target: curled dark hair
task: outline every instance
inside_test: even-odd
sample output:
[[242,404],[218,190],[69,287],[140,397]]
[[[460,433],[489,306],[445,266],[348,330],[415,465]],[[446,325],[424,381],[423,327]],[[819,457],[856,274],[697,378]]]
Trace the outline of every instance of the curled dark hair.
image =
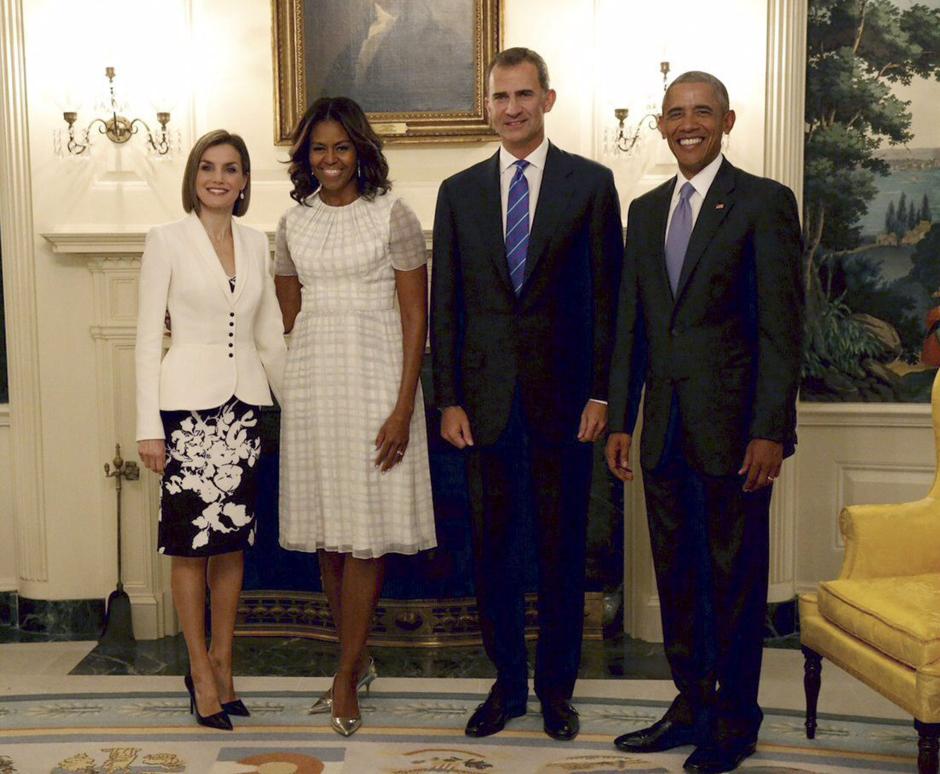
[[365,113],[355,101],[346,97],[321,97],[311,104],[300,119],[291,136],[291,143],[289,173],[293,186],[290,196],[299,203],[306,204],[306,200],[319,189],[319,183],[312,173],[309,157],[312,132],[315,126],[322,121],[334,121],[342,126],[355,148],[358,165],[357,183],[360,195],[369,200],[380,194],[384,194],[392,188],[388,177],[389,167],[382,150],[382,142],[369,123]]

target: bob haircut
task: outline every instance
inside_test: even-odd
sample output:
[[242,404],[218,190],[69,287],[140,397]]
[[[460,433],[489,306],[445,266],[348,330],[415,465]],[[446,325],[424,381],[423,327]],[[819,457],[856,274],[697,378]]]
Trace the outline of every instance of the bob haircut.
[[191,150],[186,163],[182,184],[182,203],[184,211],[188,213],[194,211],[198,214],[202,205],[196,191],[196,178],[202,157],[209,148],[221,145],[230,145],[238,151],[241,159],[242,171],[248,178],[243,190],[244,198],[237,198],[233,207],[233,216],[241,216],[248,210],[251,190],[250,159],[247,147],[242,137],[222,129],[208,132],[198,139]]
[[306,200],[319,189],[319,183],[313,175],[309,159],[312,132],[315,126],[324,121],[333,121],[339,124],[349,137],[355,149],[358,165],[357,184],[360,195],[368,200],[372,200],[378,195],[383,195],[391,189],[391,183],[388,177],[389,167],[382,150],[382,142],[371,126],[361,107],[352,99],[345,97],[320,97],[309,106],[293,131],[291,141],[289,175],[294,187],[289,196],[300,203],[306,205]]

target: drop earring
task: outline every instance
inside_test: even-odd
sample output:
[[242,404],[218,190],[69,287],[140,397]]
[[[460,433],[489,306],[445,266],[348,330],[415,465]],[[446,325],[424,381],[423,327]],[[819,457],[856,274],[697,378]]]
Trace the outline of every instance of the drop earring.
[[361,179],[362,175],[361,174],[361,165],[359,161],[357,161],[357,179]]
[[244,200],[245,198],[245,194],[243,189],[239,194],[239,198],[240,200]]

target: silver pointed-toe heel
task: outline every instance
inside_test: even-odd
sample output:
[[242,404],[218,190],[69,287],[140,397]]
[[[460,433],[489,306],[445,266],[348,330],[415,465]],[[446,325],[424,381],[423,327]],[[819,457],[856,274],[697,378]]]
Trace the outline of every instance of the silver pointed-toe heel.
[[370,657],[368,665],[366,670],[360,677],[357,684],[357,692],[361,693],[364,688],[367,694],[370,692],[370,686],[378,676],[376,666],[373,658]]
[[[371,683],[378,677],[374,659],[370,657],[367,668],[358,681],[357,686],[357,692],[360,693],[364,690],[368,694],[370,690]],[[332,686],[320,696],[313,704],[308,711],[308,714],[324,714],[331,711],[332,705]]]
[[345,737],[351,736],[361,727],[362,723],[361,716],[349,718],[338,717],[331,713],[331,727],[337,733]]
[[308,714],[322,714],[330,711],[332,707],[332,687],[324,692],[313,704],[308,711]]
[[[345,737],[348,737],[355,733],[362,725],[362,720],[361,709],[357,708],[359,711],[355,716],[345,717],[338,716],[336,713],[336,703],[331,701],[330,724],[332,729],[337,733]],[[356,696],[358,705],[359,686],[361,682],[361,677],[356,686]],[[336,678],[334,676],[334,686]]]

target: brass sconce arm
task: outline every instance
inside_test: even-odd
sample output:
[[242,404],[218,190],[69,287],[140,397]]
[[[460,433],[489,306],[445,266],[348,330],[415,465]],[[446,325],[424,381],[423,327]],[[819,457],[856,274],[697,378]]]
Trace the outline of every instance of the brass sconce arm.
[[73,111],[67,111],[63,113],[63,117],[68,126],[67,137],[68,135],[67,148],[70,155],[79,155],[85,151],[90,145],[87,140],[87,129],[84,134],[85,138],[85,142],[79,142],[76,137],[75,126],[77,118],[77,113]]
[[621,151],[625,153],[629,153],[639,140],[645,122],[648,129],[656,129],[658,125],[658,116],[653,113],[648,113],[640,119],[632,133],[627,129],[625,123],[629,114],[629,109],[625,108],[617,108],[613,111],[618,122],[618,134],[615,141],[616,147]]
[[85,152],[91,145],[88,137],[93,128],[97,126],[98,132],[117,144],[123,144],[130,140],[133,135],[139,133],[142,128],[145,132],[148,144],[157,155],[165,155],[170,151],[171,143],[167,127],[170,120],[170,112],[157,112],[157,121],[161,128],[155,132],[144,120],[139,118],[129,119],[119,114],[114,82],[115,72],[114,67],[106,67],[106,75],[109,81],[111,118],[95,118],[81,131],[76,131],[77,112],[69,111],[63,113],[63,117],[68,126],[66,147],[70,155],[79,155]]
[[[649,106],[653,109],[638,120],[634,129],[627,126],[627,120],[629,116],[629,109],[624,107],[614,109],[614,116],[618,123],[617,135],[613,142],[616,149],[626,154],[630,153],[639,141],[644,127],[654,131],[658,126],[658,115],[655,107]],[[660,61],[660,72],[662,76],[663,92],[667,90],[667,80],[670,69],[670,61]]]

